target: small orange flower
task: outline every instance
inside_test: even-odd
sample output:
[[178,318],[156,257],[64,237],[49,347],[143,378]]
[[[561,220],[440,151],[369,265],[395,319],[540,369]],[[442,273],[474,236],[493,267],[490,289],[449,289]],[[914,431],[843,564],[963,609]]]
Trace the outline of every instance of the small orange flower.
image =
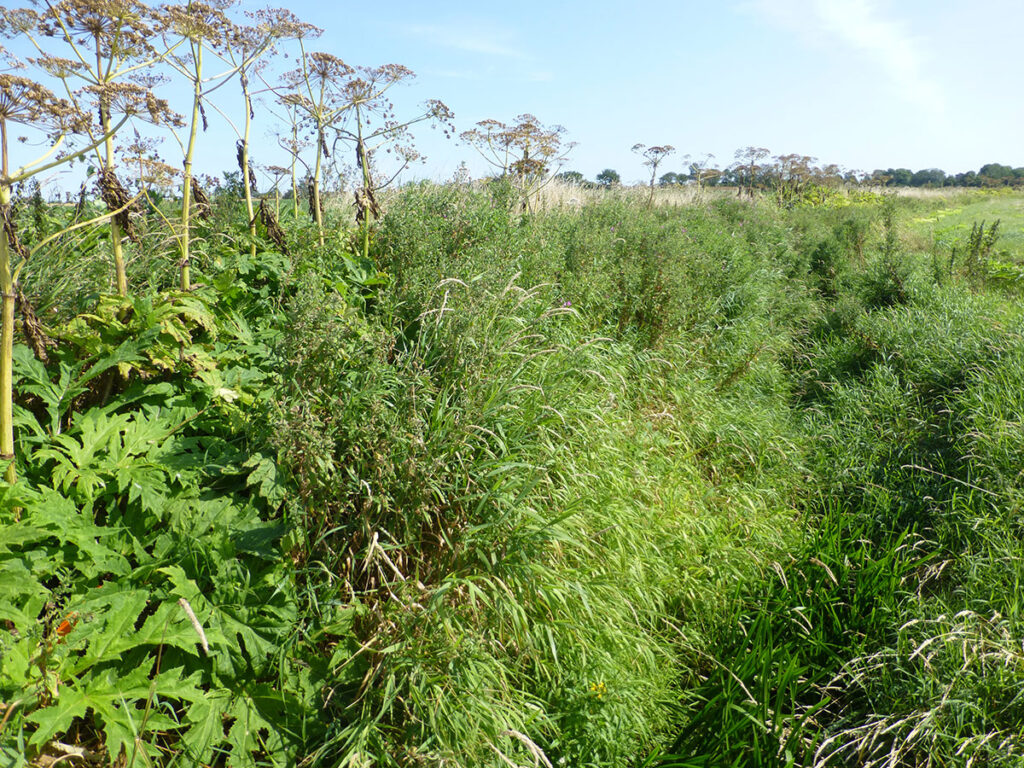
[[78,622],[78,616],[75,612],[67,616],[56,628],[56,634],[61,638],[66,637],[74,628]]

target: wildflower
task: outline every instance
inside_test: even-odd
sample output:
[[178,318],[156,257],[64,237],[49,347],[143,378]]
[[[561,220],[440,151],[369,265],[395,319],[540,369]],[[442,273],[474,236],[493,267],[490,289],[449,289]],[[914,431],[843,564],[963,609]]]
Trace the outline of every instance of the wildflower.
[[596,698],[601,699],[606,692],[606,686],[604,681],[599,681],[590,685],[590,692],[596,695]]

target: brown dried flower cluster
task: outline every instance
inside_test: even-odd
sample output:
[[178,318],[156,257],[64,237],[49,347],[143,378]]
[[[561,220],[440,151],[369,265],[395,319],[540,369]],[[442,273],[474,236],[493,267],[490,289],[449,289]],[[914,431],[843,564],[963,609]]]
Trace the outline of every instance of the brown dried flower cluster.
[[119,116],[143,117],[153,124],[179,127],[184,124],[182,116],[170,109],[168,101],[155,97],[151,88],[139,83],[129,82],[107,82],[97,85],[90,85],[81,89],[76,93],[90,95],[99,105],[101,119]]
[[266,230],[267,235],[277,246],[284,255],[289,255],[289,250],[287,244],[285,233],[279,224],[273,210],[270,208],[265,199],[261,199],[257,213],[257,217],[264,226]]
[[310,177],[307,181],[307,192],[308,206],[311,218],[315,223],[318,219],[318,214],[321,221],[323,214],[323,208],[318,196],[314,180]]
[[28,259],[29,253],[20,240],[13,222],[13,214],[11,204],[0,205],[0,220],[2,220],[2,225],[3,233],[7,240],[10,247],[13,252],[23,259]]
[[9,74],[0,74],[0,122],[18,123],[61,132],[81,132],[88,128],[89,118],[74,107],[69,101],[55,97],[47,88],[28,78]]
[[151,8],[138,0],[62,0],[49,5],[39,18],[39,30],[46,36],[63,38],[71,42],[86,38],[98,45],[103,58],[120,60],[152,55],[153,49],[152,44],[154,15]]
[[234,27],[221,8],[212,3],[191,2],[184,4],[165,4],[160,7],[161,31],[172,33],[193,41],[201,40],[216,43],[223,41]]
[[520,179],[542,175],[549,171],[551,165],[565,154],[573,144],[563,144],[562,137],[565,129],[560,126],[545,127],[532,114],[522,114],[511,125],[492,119],[477,122],[477,128],[463,132],[459,137],[465,142],[473,146],[490,162],[510,174]]
[[212,218],[212,207],[210,199],[203,189],[200,185],[196,177],[192,176],[190,179],[190,187],[196,215],[202,220],[207,221]]
[[98,171],[96,184],[100,195],[110,211],[119,211],[114,216],[121,229],[133,243],[140,243],[141,239],[130,217],[130,213],[141,213],[137,204],[131,201],[131,197],[112,169],[102,169]]

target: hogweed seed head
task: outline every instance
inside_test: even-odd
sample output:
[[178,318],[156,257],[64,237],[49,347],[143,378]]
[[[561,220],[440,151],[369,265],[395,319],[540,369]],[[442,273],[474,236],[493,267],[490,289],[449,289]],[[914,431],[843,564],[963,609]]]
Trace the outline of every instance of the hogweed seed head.
[[69,101],[55,97],[53,93],[40,84],[28,78],[9,74],[0,74],[0,121],[18,123],[51,130],[58,133],[74,133],[86,131],[89,124],[89,118],[78,110]]

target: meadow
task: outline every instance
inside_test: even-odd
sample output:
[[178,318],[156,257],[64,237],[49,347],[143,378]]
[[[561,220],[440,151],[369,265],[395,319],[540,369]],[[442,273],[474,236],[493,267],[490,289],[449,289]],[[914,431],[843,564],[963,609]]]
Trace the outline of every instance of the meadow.
[[319,219],[280,205],[278,230],[246,220],[245,201],[223,194],[194,226],[190,286],[181,290],[179,253],[158,205],[132,215],[142,244],[125,249],[126,296],[115,291],[110,227],[92,225],[46,239],[107,209],[87,199],[82,210],[19,199],[10,218],[31,256],[21,275],[20,323],[13,363],[16,480],[0,488],[0,761],[3,765],[232,766],[829,766],[1022,765],[1024,688],[1021,522],[1024,403],[1022,198],[974,191],[923,198],[859,193],[791,200],[712,194],[648,206],[646,194],[554,195],[550,204],[523,212],[517,188],[502,180],[487,183],[413,184],[391,192],[370,229],[330,201]]

